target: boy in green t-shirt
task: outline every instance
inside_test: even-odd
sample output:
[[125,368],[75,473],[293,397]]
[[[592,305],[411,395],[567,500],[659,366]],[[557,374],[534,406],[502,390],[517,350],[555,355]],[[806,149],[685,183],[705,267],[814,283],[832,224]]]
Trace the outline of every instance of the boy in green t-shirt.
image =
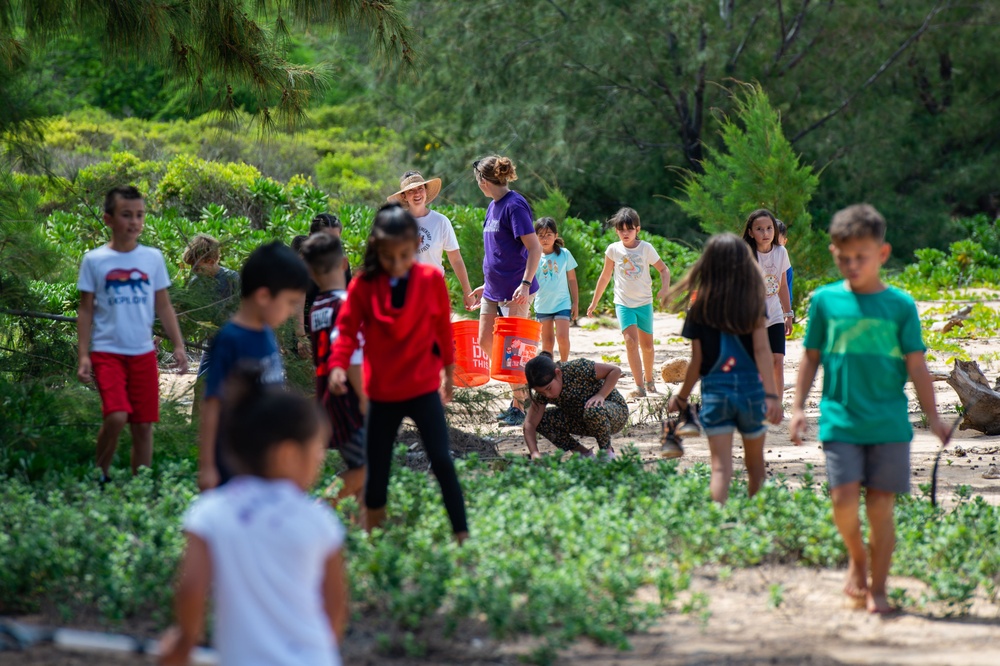
[[[850,557],[844,593],[873,613],[889,613],[886,585],[895,539],[893,511],[895,494],[909,492],[911,429],[904,386],[908,376],[912,381],[930,428],[944,443],[950,434],[937,413],[931,379],[926,366],[919,317],[912,297],[880,281],[880,269],[890,255],[891,247],[884,241],[886,222],[873,206],[861,204],[842,209],[832,218],[830,251],[845,280],[817,289],[812,298],[790,429],[793,443],[800,446],[806,426],[804,406],[820,363],[824,368],[819,435],[826,457],[834,520]],[[866,487],[865,502],[870,525],[871,581],[869,585],[865,546],[860,528],[859,501],[861,485]]]

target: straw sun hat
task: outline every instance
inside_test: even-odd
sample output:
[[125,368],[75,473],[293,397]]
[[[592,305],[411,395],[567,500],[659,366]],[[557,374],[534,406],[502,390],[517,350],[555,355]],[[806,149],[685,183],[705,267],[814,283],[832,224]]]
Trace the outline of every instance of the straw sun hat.
[[400,182],[400,190],[387,197],[389,202],[403,203],[402,196],[403,193],[418,187],[422,185],[426,185],[426,204],[431,203],[439,193],[441,189],[442,182],[440,178],[434,178],[426,180],[418,173],[413,173],[402,178]]

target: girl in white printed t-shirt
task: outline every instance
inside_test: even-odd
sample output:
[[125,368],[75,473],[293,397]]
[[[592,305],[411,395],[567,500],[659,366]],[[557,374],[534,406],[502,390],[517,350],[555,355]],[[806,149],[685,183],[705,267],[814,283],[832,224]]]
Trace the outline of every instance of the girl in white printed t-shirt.
[[614,275],[614,300],[616,312],[625,342],[628,362],[637,388],[628,394],[630,399],[645,397],[649,393],[657,393],[653,372],[654,355],[652,279],[649,268],[655,268],[661,275],[661,286],[656,299],[665,306],[670,284],[670,272],[652,244],[639,239],[640,221],[638,213],[633,208],[623,207],[607,221],[614,228],[621,241],[609,245],[606,251],[604,267],[597,284],[586,316],[592,316],[608,284]]
[[417,171],[408,171],[401,177],[400,190],[387,197],[387,201],[399,203],[416,219],[420,232],[417,262],[434,265],[440,272],[444,273],[442,254],[446,253],[452,269],[462,288],[463,300],[466,309],[470,310],[479,303],[479,299],[471,295],[472,290],[456,234],[450,220],[444,215],[427,207],[436,198],[441,189],[441,178],[434,178],[427,180]]
[[783,365],[787,336],[791,334],[793,320],[786,274],[791,265],[786,249],[777,243],[777,229],[776,219],[772,213],[765,209],[758,209],[749,214],[744,228],[743,237],[758,263],[764,278],[767,310],[767,327],[768,337],[774,360],[774,372],[778,394],[783,396],[784,386],[784,374]]
[[318,477],[330,435],[328,422],[312,400],[281,388],[259,383],[259,373],[240,369],[226,382],[225,431],[221,449],[239,474],[226,485],[201,494],[182,519],[187,542],[174,599],[177,625],[168,631],[161,644],[161,664],[169,666],[187,664],[190,652],[203,634],[208,594],[212,591],[215,614],[213,644],[219,653],[221,666],[340,666],[338,643],[343,637],[347,619],[347,586],[343,560],[344,529],[330,508],[311,499],[305,492]]

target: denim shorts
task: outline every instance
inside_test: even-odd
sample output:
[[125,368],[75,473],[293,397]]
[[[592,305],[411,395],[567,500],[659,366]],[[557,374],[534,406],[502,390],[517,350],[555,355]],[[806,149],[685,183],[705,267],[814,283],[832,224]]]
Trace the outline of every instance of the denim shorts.
[[900,494],[908,494],[910,485],[910,442],[877,444],[855,444],[840,442],[822,442],[827,464],[827,475],[831,488],[856,482],[867,488]]
[[766,405],[764,390],[758,375],[735,375],[727,376],[721,373],[712,373],[710,382],[708,376],[702,378],[702,388],[700,418],[706,436],[729,434],[737,430],[744,438],[755,439],[767,433],[767,427],[765,423]]
[[535,316],[538,322],[542,322],[554,320],[559,320],[570,321],[572,312],[571,309],[566,309],[551,313],[536,313]]
[[618,304],[615,304],[616,313],[620,324],[620,328],[622,332],[634,324],[639,330],[652,335],[653,333],[653,305],[650,303],[646,305],[637,307],[629,307]]

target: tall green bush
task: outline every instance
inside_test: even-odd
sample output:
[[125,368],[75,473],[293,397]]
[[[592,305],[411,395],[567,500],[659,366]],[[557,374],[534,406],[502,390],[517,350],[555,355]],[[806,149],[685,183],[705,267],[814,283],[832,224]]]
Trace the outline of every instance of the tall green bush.
[[789,230],[789,255],[799,277],[813,278],[829,271],[830,263],[826,248],[828,241],[825,233],[813,229],[808,204],[818,185],[819,179],[810,166],[801,164],[798,156],[784,135],[780,116],[759,84],[744,84],[741,92],[734,95],[735,115],[719,117],[724,150],[705,146],[706,157],[702,163],[703,173],[686,172],[683,181],[683,197],[677,200],[682,209],[697,220],[705,233],[714,234],[726,231],[741,234],[747,215],[756,208],[767,208],[786,224]]

